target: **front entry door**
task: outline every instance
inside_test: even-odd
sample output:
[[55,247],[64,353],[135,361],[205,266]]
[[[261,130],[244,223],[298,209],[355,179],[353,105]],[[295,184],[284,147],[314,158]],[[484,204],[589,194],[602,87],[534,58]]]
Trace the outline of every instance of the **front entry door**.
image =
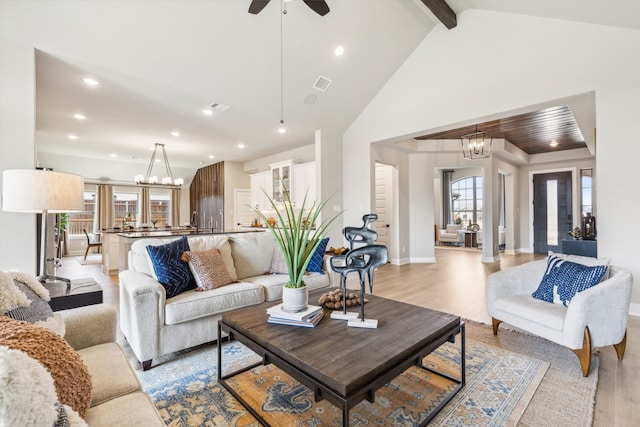
[[558,172],[556,173],[540,174],[534,175],[533,181],[534,197],[533,203],[534,219],[533,227],[534,235],[534,253],[546,253],[550,251],[561,252],[561,241],[567,237],[573,223],[572,216],[572,189],[571,172]]

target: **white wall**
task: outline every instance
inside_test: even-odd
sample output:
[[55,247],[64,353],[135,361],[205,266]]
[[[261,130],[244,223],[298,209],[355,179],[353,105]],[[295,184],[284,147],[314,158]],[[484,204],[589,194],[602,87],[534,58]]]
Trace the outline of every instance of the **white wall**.
[[236,226],[233,222],[234,218],[235,196],[235,189],[241,189],[250,190],[251,187],[249,175],[243,171],[243,164],[239,162],[225,161],[224,164],[224,231],[235,231]]
[[[611,257],[613,264],[630,269],[635,277],[640,279],[640,266],[637,262],[637,252],[628,231],[630,222],[621,220],[621,212],[639,212],[640,208],[635,173],[637,160],[640,156],[640,128],[637,124],[640,109],[640,31],[478,10],[470,10],[458,15],[458,27],[449,31],[440,26],[433,30],[372,101],[344,135],[343,152],[345,158],[368,155],[367,146],[372,142],[406,138],[425,131],[463,121],[473,121],[483,117],[552,100],[594,91],[596,96],[598,237],[599,255]],[[372,177],[371,163],[364,158],[360,162],[343,166],[344,180],[344,205],[353,210],[361,205],[369,208],[371,201],[371,184],[365,177]],[[633,302],[640,302],[639,279],[635,280]]]
[[[15,169],[33,169],[35,165],[34,144],[35,114],[35,68],[33,48],[0,37],[0,170]],[[0,270],[15,269],[35,275],[37,271],[37,257],[36,218],[34,214],[0,212]]]

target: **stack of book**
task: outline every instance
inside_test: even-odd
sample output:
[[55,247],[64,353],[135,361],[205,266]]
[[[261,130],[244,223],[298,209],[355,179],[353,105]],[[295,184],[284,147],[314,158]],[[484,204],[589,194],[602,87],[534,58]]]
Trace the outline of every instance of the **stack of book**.
[[296,326],[307,327],[311,328],[316,326],[324,316],[323,310],[321,306],[308,305],[306,310],[293,313],[282,310],[282,304],[278,304],[278,305],[268,308],[267,313],[269,314],[268,323]]

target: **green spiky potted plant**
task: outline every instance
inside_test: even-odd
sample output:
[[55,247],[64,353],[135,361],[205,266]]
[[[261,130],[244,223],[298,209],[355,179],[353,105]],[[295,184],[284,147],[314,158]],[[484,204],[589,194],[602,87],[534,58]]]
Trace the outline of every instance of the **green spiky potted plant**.
[[329,200],[323,200],[307,209],[307,191],[301,206],[295,207],[290,198],[289,191],[283,191],[282,202],[278,203],[271,198],[267,192],[263,190],[273,209],[276,221],[269,221],[266,213],[254,208],[254,212],[260,217],[270,230],[282,252],[288,271],[288,280],[283,289],[283,309],[294,312],[304,310],[308,302],[308,290],[304,280],[307,267],[315,251],[336,220],[342,212],[338,213],[320,225],[315,226],[322,210]]

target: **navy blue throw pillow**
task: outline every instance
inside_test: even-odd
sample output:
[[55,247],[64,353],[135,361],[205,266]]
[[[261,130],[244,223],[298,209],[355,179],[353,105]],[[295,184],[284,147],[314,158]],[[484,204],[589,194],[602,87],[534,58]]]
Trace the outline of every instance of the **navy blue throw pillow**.
[[571,300],[576,294],[585,290],[599,283],[607,270],[607,266],[587,266],[560,259],[554,256],[549,256],[547,263],[547,268],[538,289],[532,295],[533,297],[545,301],[568,306]]
[[158,280],[166,290],[167,298],[173,297],[187,290],[195,288],[196,284],[187,262],[182,261],[181,257],[183,253],[190,250],[187,237],[183,237],[167,244],[157,246],[149,245],[146,248],[152,262],[153,267]]
[[325,251],[329,241],[329,237],[322,239],[311,258],[307,267],[307,272],[316,272],[324,274],[323,267]]

